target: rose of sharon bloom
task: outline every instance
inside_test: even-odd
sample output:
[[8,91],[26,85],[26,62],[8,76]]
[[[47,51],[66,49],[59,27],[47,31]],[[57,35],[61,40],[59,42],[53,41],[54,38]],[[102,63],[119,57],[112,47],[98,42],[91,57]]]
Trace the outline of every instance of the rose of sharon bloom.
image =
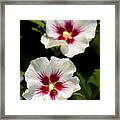
[[72,57],[77,54],[82,53],[86,50],[84,49],[89,46],[89,43],[95,35],[96,25],[97,27],[97,21],[95,20],[57,20],[49,20],[47,21],[46,22],[46,34],[45,34],[41,37],[41,41],[45,46],[46,49],[49,48],[56,46],[61,46],[61,51],[64,55],[68,57]]
[[31,61],[31,62],[25,74],[25,79],[27,83],[27,88],[28,88],[23,95],[24,98],[30,100],[61,100],[69,98],[73,93],[74,92],[78,91],[81,88],[79,84],[80,80],[75,76],[73,77],[74,72],[76,72],[76,68],[72,62],[67,58],[60,59],[55,57],[51,57],[50,61],[45,57],[41,57]]

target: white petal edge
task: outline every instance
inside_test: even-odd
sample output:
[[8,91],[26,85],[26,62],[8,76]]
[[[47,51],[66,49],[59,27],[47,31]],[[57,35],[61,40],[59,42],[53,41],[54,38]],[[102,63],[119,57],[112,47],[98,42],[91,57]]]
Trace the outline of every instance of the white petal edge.
[[66,45],[67,44],[66,41],[62,40],[57,40],[53,38],[49,37],[46,36],[48,35],[43,35],[41,38],[41,43],[44,44],[44,45],[46,49],[51,48],[57,46]]
[[80,80],[77,76],[75,76],[70,79],[68,80],[71,81],[74,85],[73,93],[74,92],[75,92],[81,89],[80,84],[79,86]]
[[27,89],[23,94],[22,96],[27,100],[31,100],[34,94],[34,92],[27,91],[29,90]]
[[25,91],[26,92],[22,94],[24,95],[22,95],[25,99],[30,100],[31,100],[37,88],[41,86],[40,82],[38,81],[33,80],[29,80],[28,82],[27,80],[27,88],[29,88]]
[[34,94],[33,98],[31,99],[36,101],[43,100],[51,100],[50,96],[47,94],[46,95]]

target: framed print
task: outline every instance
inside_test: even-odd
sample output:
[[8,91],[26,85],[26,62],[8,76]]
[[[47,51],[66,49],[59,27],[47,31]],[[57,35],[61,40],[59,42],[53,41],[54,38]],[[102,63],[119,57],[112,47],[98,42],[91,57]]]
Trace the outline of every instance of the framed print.
[[118,58],[119,54],[119,2],[115,1],[67,1],[33,1],[5,2],[5,1],[0,4],[2,4],[1,21],[2,19],[1,30],[1,44],[1,83],[1,118],[16,119],[61,119],[95,119],[99,118],[104,119],[119,119],[119,72],[119,62]]

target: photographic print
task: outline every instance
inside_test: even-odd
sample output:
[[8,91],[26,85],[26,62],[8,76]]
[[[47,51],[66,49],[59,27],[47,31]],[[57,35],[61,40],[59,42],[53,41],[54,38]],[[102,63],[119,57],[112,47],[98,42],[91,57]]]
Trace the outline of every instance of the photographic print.
[[39,2],[33,4],[33,1],[29,4],[20,2],[19,4],[12,2],[12,4],[6,2],[3,6],[4,13],[3,14],[3,36],[4,56],[5,60],[2,65],[4,65],[3,71],[4,69],[2,84],[3,82],[2,89],[3,94],[2,100],[3,112],[3,118],[30,119],[28,118],[39,119],[57,119],[62,118],[83,119],[91,118],[89,119],[106,118],[117,118],[118,110],[118,74],[117,69],[118,45],[118,21],[117,17],[118,5],[110,1],[111,6],[107,2],[102,4],[98,2],[91,4],[92,3],[84,4],[76,1],[75,3],[69,1],[64,4],[58,3]]
[[23,100],[100,100],[100,20],[20,20],[20,99]]

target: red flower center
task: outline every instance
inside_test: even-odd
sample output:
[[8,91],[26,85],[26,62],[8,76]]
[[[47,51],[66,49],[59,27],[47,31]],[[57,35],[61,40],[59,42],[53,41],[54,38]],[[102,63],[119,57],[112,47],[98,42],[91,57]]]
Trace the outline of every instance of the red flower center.
[[66,88],[65,87],[62,82],[58,82],[54,85],[56,89],[60,91],[64,89],[62,88]]
[[49,83],[49,78],[44,74],[46,73],[37,74],[39,75],[38,79],[39,77],[40,81],[41,82],[45,85],[48,85]]
[[52,100],[56,100],[55,99],[57,96],[59,91],[64,90],[66,88],[63,82],[59,82],[60,76],[61,76],[61,72],[57,71],[53,72],[52,72],[50,76],[51,77],[46,77],[48,76],[44,74],[46,73],[43,73],[39,74],[39,78],[41,83],[42,81],[43,85],[39,87],[36,91],[37,91],[36,94],[45,95],[45,94],[49,94]]
[[50,96],[52,100],[56,100],[55,99],[58,94],[58,91],[54,89],[55,90],[51,90],[50,92]]
[[55,24],[54,27],[55,32],[59,34],[59,37],[58,35],[57,40],[64,40],[69,44],[73,44],[75,39],[73,38],[76,36],[81,32],[79,28],[74,28],[73,25],[73,21],[69,20],[65,21],[65,22],[63,26],[58,23]]
[[37,91],[36,94],[42,94],[43,95],[48,94],[49,90],[49,87],[47,86],[42,86],[35,91]]

